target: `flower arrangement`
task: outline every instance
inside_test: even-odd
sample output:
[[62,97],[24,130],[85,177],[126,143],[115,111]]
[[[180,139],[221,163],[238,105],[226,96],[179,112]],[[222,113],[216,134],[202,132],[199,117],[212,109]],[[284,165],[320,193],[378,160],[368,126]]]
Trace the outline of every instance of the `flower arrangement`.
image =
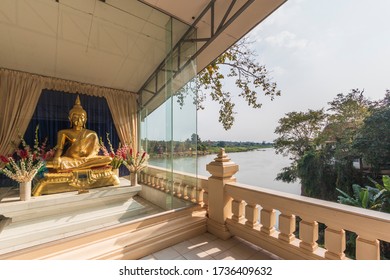
[[0,160],[6,165],[0,169],[0,172],[4,174],[10,178],[20,183],[27,182],[31,181],[35,176],[38,172],[42,171],[45,167],[45,160],[49,159],[49,158],[54,156],[54,150],[52,149],[48,151],[46,150],[47,138],[40,146],[38,139],[38,132],[39,126],[37,126],[35,130],[35,134],[34,145],[33,149],[27,144],[23,137],[20,136],[21,148],[19,148],[14,142],[10,143],[14,146],[15,150],[13,154],[6,156],[0,156]]
[[136,173],[141,170],[147,166],[147,160],[149,159],[149,155],[144,151],[140,153],[141,152],[133,152],[133,149],[129,148],[131,149],[127,149],[126,156],[123,162],[123,163],[127,168],[130,172],[132,172]]
[[122,164],[126,156],[127,151],[128,149],[127,145],[123,145],[119,144],[119,148],[115,151],[109,138],[109,133],[106,133],[106,138],[108,143],[109,149],[107,149],[101,137],[100,138],[100,147],[102,151],[105,156],[109,156],[113,159],[112,160],[110,164],[111,165],[113,169],[118,169]]

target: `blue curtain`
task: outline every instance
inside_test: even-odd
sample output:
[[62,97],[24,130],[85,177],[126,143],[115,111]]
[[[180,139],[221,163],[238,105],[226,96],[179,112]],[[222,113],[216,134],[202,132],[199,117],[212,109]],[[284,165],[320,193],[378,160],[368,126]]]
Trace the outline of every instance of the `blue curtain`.
[[[54,147],[57,142],[57,132],[62,129],[69,128],[70,124],[68,117],[69,112],[72,108],[76,100],[77,94],[68,93],[49,90],[43,90],[36,109],[25,134],[25,140],[29,143],[33,143],[34,139],[34,134],[36,126],[39,125],[39,136],[41,141],[47,137],[49,146]],[[82,107],[87,113],[87,119],[86,128],[95,131],[106,143],[106,133],[108,132],[113,145],[117,147],[119,143],[119,139],[114,126],[111,114],[106,101],[105,98],[79,94]]]

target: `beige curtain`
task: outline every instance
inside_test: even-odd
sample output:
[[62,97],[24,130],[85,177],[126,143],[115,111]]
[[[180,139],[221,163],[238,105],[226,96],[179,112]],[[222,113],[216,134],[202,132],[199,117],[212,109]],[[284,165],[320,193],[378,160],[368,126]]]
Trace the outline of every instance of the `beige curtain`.
[[3,155],[11,153],[13,148],[9,145],[12,141],[18,141],[18,134],[24,134],[33,114],[42,90],[47,89],[62,91],[72,93],[77,93],[90,95],[94,96],[105,97],[111,112],[116,128],[119,137],[122,143],[132,144],[133,149],[137,149],[138,145],[137,106],[137,94],[126,91],[108,88],[55,78],[41,76],[23,72],[4,69],[0,69],[0,154]]
[[18,134],[23,135],[27,128],[33,114],[42,90],[44,87],[44,80],[41,76],[3,69],[0,69],[0,155],[6,155],[12,152],[11,142],[19,140]]
[[137,132],[138,128],[137,123],[137,104],[136,97],[133,95],[129,96],[128,94],[107,94],[106,96],[107,102],[109,107],[121,142],[123,143],[130,144],[136,151],[138,147],[137,138]]

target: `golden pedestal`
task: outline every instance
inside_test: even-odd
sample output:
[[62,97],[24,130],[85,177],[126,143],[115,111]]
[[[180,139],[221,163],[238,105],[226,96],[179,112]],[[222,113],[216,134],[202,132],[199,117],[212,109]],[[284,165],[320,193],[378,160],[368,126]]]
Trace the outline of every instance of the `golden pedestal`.
[[33,190],[32,195],[37,196],[49,194],[53,194],[74,191],[78,191],[79,193],[88,192],[88,189],[108,186],[115,185],[119,185],[119,180],[118,176],[113,173],[111,167],[99,169],[91,169],[81,170],[59,173],[48,173],[44,174],[44,178],[40,180]]

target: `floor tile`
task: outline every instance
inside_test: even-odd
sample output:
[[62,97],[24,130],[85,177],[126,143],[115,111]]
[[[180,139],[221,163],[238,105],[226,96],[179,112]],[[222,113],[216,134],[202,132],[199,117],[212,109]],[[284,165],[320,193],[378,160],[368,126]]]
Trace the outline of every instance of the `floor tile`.
[[204,251],[198,248],[197,248],[193,250],[192,250],[187,253],[183,255],[184,258],[188,260],[210,260],[213,258]]
[[175,250],[171,247],[164,249],[160,251],[156,252],[152,254],[157,260],[172,260],[180,256],[180,254]]
[[190,251],[194,249],[199,247],[200,246],[189,241],[186,241],[179,243],[171,247],[174,249],[179,253],[182,255],[189,252]]
[[240,259],[247,259],[249,258],[258,252],[258,250],[257,250],[252,247],[250,247],[245,244],[244,244],[240,243],[242,244],[237,244],[229,250],[231,252],[236,255],[240,255]]

